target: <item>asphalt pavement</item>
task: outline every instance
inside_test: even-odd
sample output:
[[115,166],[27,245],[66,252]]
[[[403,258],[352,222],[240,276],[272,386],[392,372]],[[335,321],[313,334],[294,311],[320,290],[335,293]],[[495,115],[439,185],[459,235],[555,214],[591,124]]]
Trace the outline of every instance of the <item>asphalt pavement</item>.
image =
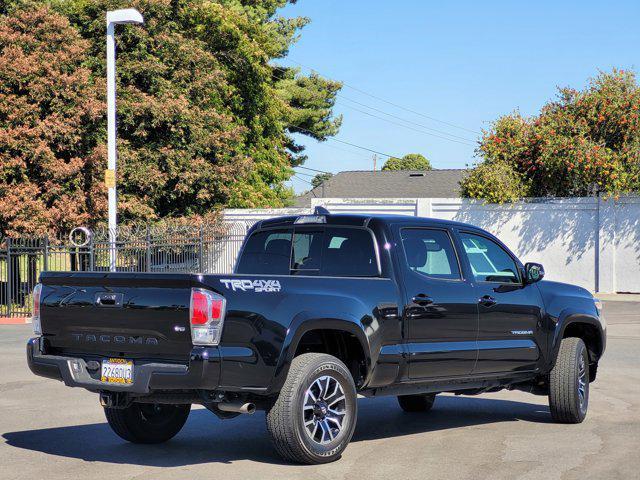
[[325,479],[546,479],[640,479],[640,301],[605,301],[605,313],[609,326],[607,351],[600,365],[597,381],[591,386],[589,415],[581,425],[552,424],[546,398],[514,391],[470,397],[447,395],[438,396],[433,410],[426,414],[408,414],[401,411],[394,398],[359,399],[359,417],[355,437],[339,461],[321,466],[289,465],[280,460],[270,445],[262,412],[222,422],[202,408],[194,409],[183,431],[169,443],[153,446],[127,444],[112,433],[105,420],[96,395],[79,389],[71,389],[58,382],[33,376],[25,363],[24,345],[31,332],[31,325],[0,325],[0,479],[154,479]]

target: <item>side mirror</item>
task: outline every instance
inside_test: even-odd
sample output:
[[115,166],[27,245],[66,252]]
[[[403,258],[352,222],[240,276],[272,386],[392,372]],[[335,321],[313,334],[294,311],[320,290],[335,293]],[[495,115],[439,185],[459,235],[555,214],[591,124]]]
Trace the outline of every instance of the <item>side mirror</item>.
[[525,284],[531,284],[537,282],[543,279],[545,274],[544,268],[540,263],[527,262],[524,267],[525,271]]

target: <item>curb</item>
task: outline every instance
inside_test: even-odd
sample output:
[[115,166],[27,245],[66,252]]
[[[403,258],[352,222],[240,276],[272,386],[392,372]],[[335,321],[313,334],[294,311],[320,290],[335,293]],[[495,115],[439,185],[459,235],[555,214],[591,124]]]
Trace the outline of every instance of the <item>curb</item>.
[[595,293],[594,297],[606,302],[636,302],[640,301],[640,294],[626,294],[622,293],[612,294],[606,294],[602,293],[602,294]]
[[31,317],[0,317],[0,325],[10,325],[23,324],[27,324],[31,323]]

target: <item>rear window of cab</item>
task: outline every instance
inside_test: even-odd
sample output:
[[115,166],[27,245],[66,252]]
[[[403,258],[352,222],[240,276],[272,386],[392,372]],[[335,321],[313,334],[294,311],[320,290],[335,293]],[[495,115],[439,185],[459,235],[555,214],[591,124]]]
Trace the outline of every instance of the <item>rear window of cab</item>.
[[361,228],[318,226],[295,227],[297,228],[263,230],[254,232],[247,240],[236,267],[236,273],[247,274],[300,275],[347,277],[379,277],[379,266],[373,236],[369,230]]

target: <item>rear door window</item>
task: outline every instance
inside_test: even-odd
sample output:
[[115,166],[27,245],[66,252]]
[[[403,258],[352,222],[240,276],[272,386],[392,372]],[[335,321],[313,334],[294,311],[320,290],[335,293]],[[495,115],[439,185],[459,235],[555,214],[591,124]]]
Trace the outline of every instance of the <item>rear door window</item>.
[[292,234],[291,230],[282,229],[284,230],[269,230],[256,232],[247,240],[240,259],[236,268],[237,273],[289,275],[290,271],[290,263],[292,243]]
[[359,228],[349,228],[327,227],[325,231],[321,274],[325,276],[366,277],[379,276],[379,269],[372,234],[367,230]]
[[451,280],[460,279],[460,272],[456,255],[451,239],[446,231],[427,229],[403,229],[401,235],[407,263],[410,269],[418,273],[434,278]]

